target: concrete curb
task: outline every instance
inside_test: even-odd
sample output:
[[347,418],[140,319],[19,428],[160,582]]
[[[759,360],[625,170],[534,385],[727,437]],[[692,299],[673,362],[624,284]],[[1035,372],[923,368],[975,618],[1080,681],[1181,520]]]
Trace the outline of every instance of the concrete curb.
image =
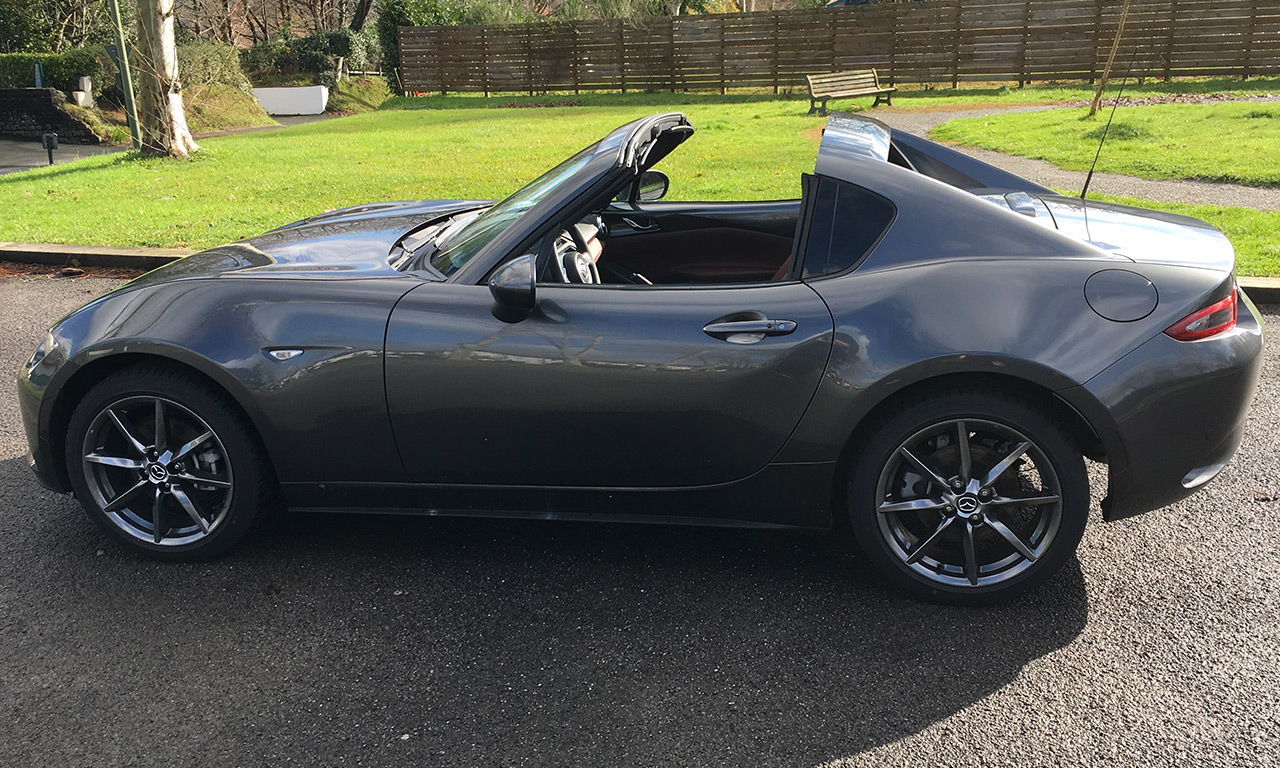
[[1280,278],[1270,277],[1261,277],[1239,276],[1238,283],[1255,303],[1264,304],[1273,304],[1280,303]]
[[162,266],[197,251],[178,249],[141,248],[10,242],[0,242],[0,260],[21,263],[61,266],[81,266],[142,269],[149,270]]
[[[61,266],[91,266],[121,268],[153,269],[197,252],[180,249],[141,248],[0,242],[0,261]],[[1280,303],[1280,278],[1240,276],[1238,282],[1256,303]]]

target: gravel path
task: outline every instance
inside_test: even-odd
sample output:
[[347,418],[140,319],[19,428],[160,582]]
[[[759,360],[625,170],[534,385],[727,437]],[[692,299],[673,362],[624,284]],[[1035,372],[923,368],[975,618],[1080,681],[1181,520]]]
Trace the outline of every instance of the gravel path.
[[[1280,211],[1280,188],[1257,188],[1230,184],[1180,180],[1148,180],[1119,174],[1095,173],[1090,186],[1090,192],[1127,196],[1159,201],[1251,208],[1266,211]],[[969,147],[956,147],[959,151],[1043,185],[1058,189],[1077,190],[1083,188],[1086,172],[1062,170],[1048,162]],[[893,127],[921,136],[941,124],[954,119],[1060,108],[1053,106],[1021,107],[930,112],[878,109],[866,113]]]
[[[1264,374],[1241,450],[1225,473],[1198,495],[1166,509],[1109,525],[1091,518],[1078,558],[1043,589],[1011,604],[983,611],[916,603],[888,591],[833,536],[671,527],[326,515],[287,518],[259,531],[231,555],[210,563],[165,565],[126,554],[89,521],[71,500],[40,489],[29,474],[12,389],[0,411],[0,508],[5,511],[0,569],[0,766],[210,765],[519,766],[928,766],[1274,766],[1280,763],[1280,526],[1275,525],[1280,491],[1280,313],[1270,307]],[[14,372],[59,315],[117,284],[111,281],[0,278],[0,371]]]

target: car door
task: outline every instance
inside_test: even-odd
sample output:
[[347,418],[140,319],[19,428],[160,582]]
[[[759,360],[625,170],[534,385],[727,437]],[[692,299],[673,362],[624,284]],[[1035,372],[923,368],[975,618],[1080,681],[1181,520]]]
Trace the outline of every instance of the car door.
[[594,285],[538,285],[536,310],[524,320],[512,324],[494,318],[488,287],[446,283],[424,283],[399,302],[390,319],[386,343],[386,390],[395,437],[409,475],[416,482],[545,486],[656,488],[726,483],[758,472],[778,453],[804,412],[822,376],[832,343],[833,322],[824,302],[803,282],[682,288]]

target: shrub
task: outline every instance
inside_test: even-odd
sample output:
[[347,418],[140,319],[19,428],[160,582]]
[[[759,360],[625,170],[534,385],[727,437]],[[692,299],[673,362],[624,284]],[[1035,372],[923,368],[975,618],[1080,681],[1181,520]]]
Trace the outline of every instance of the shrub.
[[382,46],[376,29],[373,25],[365,26],[360,32],[350,34],[350,50],[347,63],[348,69],[359,70],[372,70],[381,69],[383,62]]
[[317,82],[332,86],[339,57],[346,59],[348,68],[363,69],[379,66],[382,53],[372,30],[355,33],[348,29],[318,31],[308,36],[296,38],[275,38],[256,45],[240,54],[242,68],[258,80],[272,79],[276,76],[298,74],[307,75]]
[[250,84],[242,69],[237,49],[227,44],[207,42],[197,42],[177,46],[180,77],[185,87],[220,85],[232,86],[246,93],[251,92]]
[[456,25],[467,21],[467,11],[459,0],[380,0],[376,27],[383,54],[383,67],[398,70],[400,65],[397,31],[399,26]]
[[43,67],[45,86],[56,88],[68,93],[79,89],[79,77],[88,76],[93,79],[94,97],[100,96],[103,90],[111,85],[116,71],[104,48],[96,45],[58,53],[36,53],[0,54],[0,87],[34,87],[34,65],[39,61]]

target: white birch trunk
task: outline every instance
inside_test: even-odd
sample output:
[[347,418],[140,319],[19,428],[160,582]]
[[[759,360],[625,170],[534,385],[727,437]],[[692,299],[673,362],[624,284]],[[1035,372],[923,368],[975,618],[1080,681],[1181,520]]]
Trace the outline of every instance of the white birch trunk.
[[138,108],[143,153],[185,157],[199,149],[186,124],[174,37],[174,0],[139,0],[137,7],[139,65],[137,74]]

